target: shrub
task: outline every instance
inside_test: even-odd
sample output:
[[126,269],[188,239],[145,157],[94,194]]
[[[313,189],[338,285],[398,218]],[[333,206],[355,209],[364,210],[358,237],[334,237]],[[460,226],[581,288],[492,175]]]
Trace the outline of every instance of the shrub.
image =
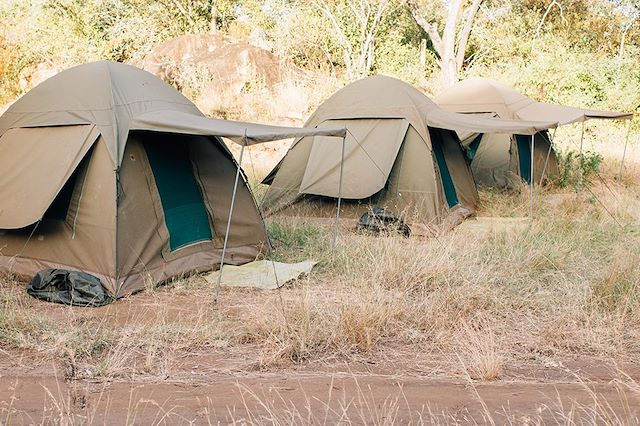
[[579,152],[572,150],[568,150],[564,152],[558,152],[557,156],[559,168],[559,175],[554,181],[559,187],[564,188],[573,185],[577,185],[580,179],[586,179],[594,174],[598,174],[604,158],[601,154],[591,151],[586,151],[580,156]]

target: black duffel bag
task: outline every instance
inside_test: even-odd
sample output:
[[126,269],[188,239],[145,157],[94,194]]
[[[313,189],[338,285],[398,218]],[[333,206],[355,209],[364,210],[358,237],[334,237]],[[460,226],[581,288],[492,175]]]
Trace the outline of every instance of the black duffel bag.
[[404,237],[409,237],[411,233],[410,227],[404,223],[404,221],[391,212],[379,207],[374,207],[361,216],[357,226],[358,230],[365,230],[377,234],[401,233]]
[[51,302],[76,306],[93,307],[105,306],[114,300],[106,291],[101,282],[98,278],[90,274],[82,272],[59,269],[45,269],[36,274],[27,286],[27,293],[36,298]]

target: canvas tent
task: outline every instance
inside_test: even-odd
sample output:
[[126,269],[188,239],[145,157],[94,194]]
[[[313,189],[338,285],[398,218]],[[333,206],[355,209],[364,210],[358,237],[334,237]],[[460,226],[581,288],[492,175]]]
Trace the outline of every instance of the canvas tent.
[[262,206],[267,214],[284,211],[302,215],[329,216],[336,208],[336,199],[345,199],[342,216],[357,217],[373,206],[389,209],[415,224],[431,225],[454,224],[476,210],[478,196],[473,178],[466,162],[455,130],[481,133],[498,132],[532,134],[555,125],[555,121],[545,122],[519,122],[450,113],[439,108],[423,94],[410,85],[394,78],[383,76],[373,76],[355,82],[338,91],[318,108],[306,123],[306,127],[344,126],[349,130],[343,146],[337,141],[318,136],[298,138],[282,160],[262,182],[270,186]]
[[[538,102],[495,80],[484,78],[470,78],[459,83],[448,89],[436,98],[436,103],[446,110],[459,113],[488,115],[507,119],[541,121],[556,120],[561,125],[584,121],[591,118],[608,119],[631,119],[633,114],[602,111],[569,107]],[[477,183],[496,187],[507,188],[512,187],[520,179],[531,183],[531,151],[530,138],[521,135],[491,134],[467,134],[461,136]],[[558,169],[551,139],[547,131],[542,131],[535,135],[534,154],[534,182],[540,184],[547,178],[557,175]]]
[[230,211],[235,176],[240,176],[240,170],[220,137],[226,137],[244,145],[285,138],[319,134],[343,136],[344,129],[306,130],[208,119],[185,97],[155,76],[131,66],[108,62],[96,62],[69,69],[37,86],[12,105],[0,118],[0,270],[30,276],[47,267],[87,272],[99,278],[111,296],[119,297],[143,288],[145,282],[156,282],[187,273],[213,269],[220,264],[224,240],[228,242],[227,259],[232,265],[251,261],[268,246],[264,223],[244,179],[239,182],[232,219]]

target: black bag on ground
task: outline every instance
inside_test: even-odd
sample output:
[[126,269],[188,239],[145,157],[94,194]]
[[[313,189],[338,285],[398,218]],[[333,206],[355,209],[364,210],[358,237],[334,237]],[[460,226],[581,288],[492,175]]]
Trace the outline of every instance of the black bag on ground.
[[384,233],[397,232],[402,234],[406,237],[410,237],[411,231],[409,226],[405,224],[403,220],[391,212],[379,207],[374,207],[366,213],[362,215],[357,225],[357,229],[362,230],[366,230],[377,234]]
[[93,307],[105,306],[114,300],[105,290],[98,278],[87,273],[60,269],[47,269],[38,272],[27,286],[27,293],[36,298],[51,302],[76,306]]

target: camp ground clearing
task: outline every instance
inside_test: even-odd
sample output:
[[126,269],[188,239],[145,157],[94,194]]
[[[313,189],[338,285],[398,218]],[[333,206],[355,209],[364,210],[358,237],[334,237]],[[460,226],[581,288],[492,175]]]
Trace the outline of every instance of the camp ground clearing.
[[[503,9],[488,1],[462,1],[455,26],[427,12],[424,1],[369,1],[350,3],[301,0],[297,9],[287,2],[176,0],[173,7],[159,7],[161,1],[55,1],[0,3],[0,102],[10,102],[0,109],[0,424],[306,425],[477,424],[640,425],[640,156],[637,110],[640,94],[637,2],[512,0]],[[454,59],[438,39],[445,28],[454,33]],[[356,18],[368,6],[373,22]]]

